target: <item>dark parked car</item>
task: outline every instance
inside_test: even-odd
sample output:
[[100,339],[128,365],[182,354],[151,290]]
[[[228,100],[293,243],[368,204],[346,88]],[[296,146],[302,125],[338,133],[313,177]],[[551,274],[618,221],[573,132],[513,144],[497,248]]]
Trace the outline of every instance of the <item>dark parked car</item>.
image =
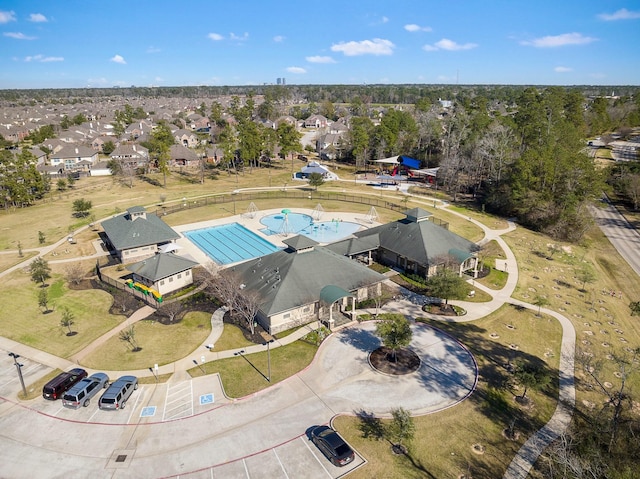
[[335,430],[327,426],[318,426],[311,431],[311,439],[314,443],[331,462],[337,466],[343,466],[353,461],[356,456],[351,448]]
[[79,368],[75,368],[67,372],[63,372],[47,383],[43,388],[43,398],[50,400],[55,400],[61,398],[66,391],[67,391],[78,382],[87,376],[87,372],[83,369]]

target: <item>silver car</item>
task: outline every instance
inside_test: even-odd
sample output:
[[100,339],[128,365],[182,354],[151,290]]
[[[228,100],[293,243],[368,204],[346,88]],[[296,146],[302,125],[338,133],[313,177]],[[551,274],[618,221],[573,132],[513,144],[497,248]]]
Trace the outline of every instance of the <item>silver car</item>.
[[90,399],[94,396],[101,390],[109,386],[109,377],[103,373],[95,373],[90,376],[81,380],[77,383],[63,395],[63,406],[69,408],[77,409],[82,406],[87,407],[90,403]]

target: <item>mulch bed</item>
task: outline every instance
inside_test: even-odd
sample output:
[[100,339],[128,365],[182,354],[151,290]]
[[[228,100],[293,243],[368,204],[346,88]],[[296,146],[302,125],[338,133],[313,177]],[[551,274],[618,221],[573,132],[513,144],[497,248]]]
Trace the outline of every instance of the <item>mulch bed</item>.
[[442,303],[440,304],[431,304],[423,306],[423,310],[432,314],[446,316],[457,316],[457,315],[452,305]]
[[403,375],[411,373],[415,371],[420,367],[421,361],[417,354],[408,348],[402,348],[396,351],[395,362],[393,358],[393,354],[392,350],[386,347],[382,346],[370,353],[369,358],[371,365],[377,370],[386,374],[395,375]]

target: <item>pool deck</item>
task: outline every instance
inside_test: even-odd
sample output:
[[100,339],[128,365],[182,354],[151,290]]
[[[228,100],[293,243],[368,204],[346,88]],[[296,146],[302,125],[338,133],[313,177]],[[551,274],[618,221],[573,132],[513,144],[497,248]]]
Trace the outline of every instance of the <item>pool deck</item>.
[[[222,218],[194,223],[180,225],[172,228],[182,236],[175,242],[182,248],[177,252],[181,256],[188,256],[203,265],[214,261],[194,244],[185,236],[183,232],[217,226],[236,222],[262,238],[280,248],[286,247],[282,241],[295,235],[290,234],[286,236],[279,234],[269,236],[259,231],[265,227],[260,221],[263,217],[281,213],[282,209],[257,210],[254,214],[244,213]],[[330,221],[334,219],[361,224],[363,230],[381,224],[377,222],[370,222],[366,214],[343,212],[331,212],[323,211],[318,221]],[[314,217],[315,209],[295,208],[288,208],[291,213],[300,213]],[[232,263],[223,267],[234,265]]]

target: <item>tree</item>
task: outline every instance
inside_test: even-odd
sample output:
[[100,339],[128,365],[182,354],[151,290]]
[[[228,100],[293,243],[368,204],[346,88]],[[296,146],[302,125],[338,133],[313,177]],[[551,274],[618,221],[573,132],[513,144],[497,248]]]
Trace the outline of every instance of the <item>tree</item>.
[[118,338],[122,341],[128,344],[131,348],[132,352],[136,352],[141,350],[136,341],[135,336],[135,330],[134,325],[130,325],[129,327],[120,331]]
[[67,188],[68,184],[67,179],[63,178],[59,178],[57,182],[57,187],[58,191],[65,191]]
[[384,319],[376,325],[376,333],[381,338],[383,345],[392,351],[393,362],[397,360],[396,351],[402,348],[408,346],[412,338],[412,332],[409,321],[402,314],[392,314],[388,319]]
[[309,175],[308,180],[310,186],[314,187],[317,192],[318,186],[324,185],[324,178],[321,173],[315,172],[314,172]]
[[596,275],[591,266],[586,264],[578,271],[577,276],[578,280],[582,282],[582,291],[585,292],[585,287],[587,283],[593,283],[596,279]]
[[523,394],[518,398],[524,400],[529,389],[533,389],[539,391],[545,388],[551,382],[551,376],[548,370],[544,365],[525,362],[519,359],[514,366],[513,375],[518,384],[523,387]]
[[538,316],[539,318],[541,315],[541,308],[549,305],[550,303],[548,299],[544,296],[538,295],[534,298],[533,304],[538,307],[537,317]]
[[448,305],[448,300],[452,298],[464,296],[466,285],[466,281],[454,271],[445,266],[440,268],[439,268],[435,275],[431,276],[427,281],[427,286],[430,294],[435,297],[441,298],[445,300],[445,305]]
[[84,217],[89,216],[89,212],[92,207],[92,202],[83,198],[74,200],[73,205],[74,216],[80,218]]
[[44,233],[42,231],[38,231],[38,238],[39,244],[43,245],[46,241],[46,238]]
[[43,288],[39,290],[38,297],[38,303],[39,307],[43,308],[43,313],[47,313],[50,311],[48,307],[48,290]]
[[158,312],[167,317],[170,323],[174,322],[178,314],[183,310],[183,306],[181,301],[173,301],[171,302],[163,303],[158,310]]
[[102,149],[102,153],[108,156],[110,156],[112,152],[116,149],[116,146],[114,142],[110,140],[108,140],[103,144]]
[[44,287],[46,282],[50,277],[51,268],[49,267],[48,262],[44,259],[40,257],[34,259],[30,265],[30,272],[32,281],[39,283]]
[[637,302],[631,302],[629,305],[631,316],[633,316],[640,315],[640,301],[635,301]]
[[77,262],[70,265],[65,269],[66,275],[66,279],[68,283],[72,284],[77,285],[81,283],[85,276],[85,271],[81,264],[82,263]]
[[73,334],[71,327],[76,322],[74,321],[75,317],[74,315],[68,308],[64,307],[62,311],[62,318],[60,322],[61,327],[68,328],[68,332],[67,336],[72,336]]
[[166,186],[166,177],[169,172],[170,148],[175,142],[175,140],[168,125],[164,122],[159,122],[158,124],[151,134],[151,138],[147,146],[149,150],[150,157],[155,159],[159,170],[163,175],[163,186]]
[[243,287],[245,285],[240,285],[240,289],[241,291],[236,300],[236,309],[247,324],[252,335],[255,333],[255,318],[259,310],[261,302],[260,296],[257,292],[248,290]]
[[401,451],[406,452],[405,442],[409,442],[413,439],[415,432],[415,425],[413,419],[408,411],[407,411],[401,407],[392,410],[392,416],[393,418],[387,429],[387,432],[395,446],[397,446]]

